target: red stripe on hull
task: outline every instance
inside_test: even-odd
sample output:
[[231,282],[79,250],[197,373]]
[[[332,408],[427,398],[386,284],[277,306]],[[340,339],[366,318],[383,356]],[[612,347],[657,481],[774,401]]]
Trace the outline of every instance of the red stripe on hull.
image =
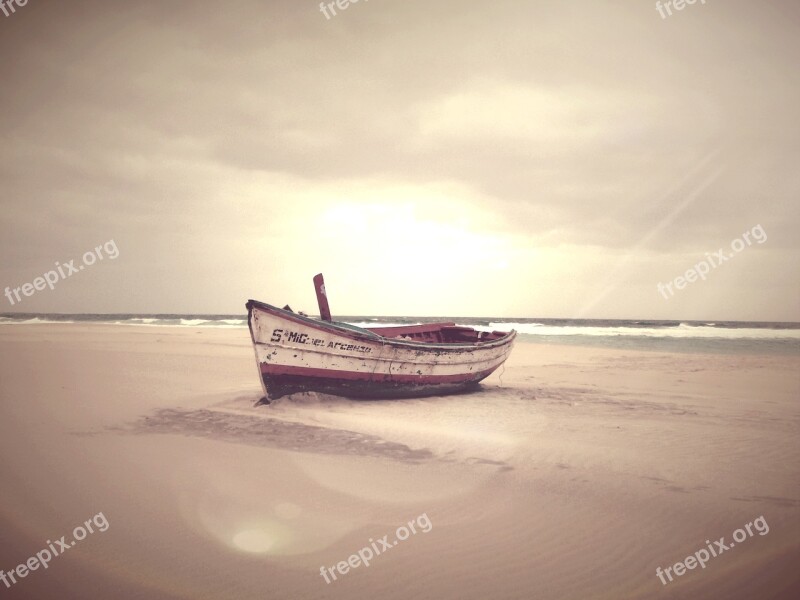
[[452,383],[475,382],[485,378],[498,368],[497,366],[482,371],[447,375],[421,375],[405,374],[387,375],[350,371],[338,371],[327,369],[278,365],[262,363],[261,368],[262,375],[273,376],[288,375],[331,380],[356,381],[379,383],[388,382],[407,383],[423,385],[430,384]]

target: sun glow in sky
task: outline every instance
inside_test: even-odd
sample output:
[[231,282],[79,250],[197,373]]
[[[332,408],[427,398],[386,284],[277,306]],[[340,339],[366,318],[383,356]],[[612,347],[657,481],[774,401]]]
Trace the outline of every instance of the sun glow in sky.
[[[451,210],[460,212],[451,219],[442,214],[442,206],[430,198],[409,202],[356,204],[338,204],[322,214],[319,230],[324,232],[332,253],[325,258],[334,263],[348,264],[356,255],[361,259],[366,280],[372,277],[383,279],[389,273],[398,289],[403,290],[414,289],[413,294],[452,295],[453,290],[481,297],[474,289],[481,286],[481,278],[491,279],[498,270],[506,269],[514,251],[512,239],[503,237],[490,230],[481,231],[478,212],[469,215],[469,205],[451,206]],[[342,233],[346,233],[346,241],[342,244],[335,243]],[[408,292],[401,295],[407,300]]]

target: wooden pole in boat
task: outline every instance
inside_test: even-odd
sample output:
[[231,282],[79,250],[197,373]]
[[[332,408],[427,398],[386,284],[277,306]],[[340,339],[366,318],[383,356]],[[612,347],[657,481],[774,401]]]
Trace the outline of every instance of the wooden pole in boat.
[[313,279],[321,318],[325,321],[331,322],[332,319],[327,296],[325,286],[323,275],[321,273],[316,275]]

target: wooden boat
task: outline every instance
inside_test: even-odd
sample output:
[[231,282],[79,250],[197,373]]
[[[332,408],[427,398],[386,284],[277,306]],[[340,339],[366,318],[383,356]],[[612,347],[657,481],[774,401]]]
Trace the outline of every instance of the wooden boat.
[[247,301],[249,327],[266,401],[273,400],[293,393],[310,391],[342,396],[367,399],[417,397],[456,393],[472,389],[504,363],[511,351],[517,332],[485,332],[447,322],[405,326],[361,328],[332,320],[322,274],[314,277],[321,319],[315,319],[254,300]]

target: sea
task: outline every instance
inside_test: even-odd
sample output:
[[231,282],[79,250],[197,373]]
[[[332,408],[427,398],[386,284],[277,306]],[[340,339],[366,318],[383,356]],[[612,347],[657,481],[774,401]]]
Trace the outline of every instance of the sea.
[[[487,331],[507,331],[513,329],[519,333],[518,342],[560,344],[640,350],[698,353],[800,355],[800,322],[694,321],[532,318],[356,316],[336,317],[336,320],[360,327],[406,325],[446,321]],[[247,329],[246,315],[190,314],[60,314],[0,313],[0,325],[34,324],[45,327],[50,324],[77,323],[111,324],[138,327],[168,326],[173,327]]]

